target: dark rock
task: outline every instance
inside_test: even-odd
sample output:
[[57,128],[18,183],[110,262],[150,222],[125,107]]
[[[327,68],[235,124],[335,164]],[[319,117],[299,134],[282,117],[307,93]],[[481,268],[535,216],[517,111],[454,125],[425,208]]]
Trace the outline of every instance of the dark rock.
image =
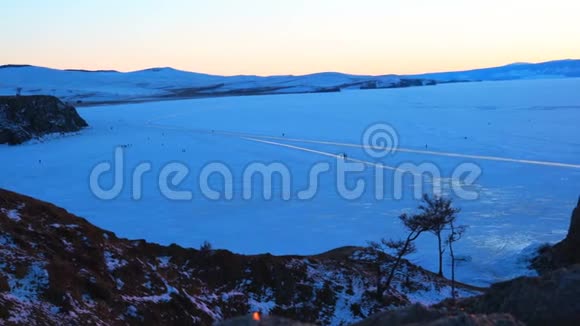
[[512,280],[495,284],[482,296],[462,300],[458,303],[463,309],[472,313],[508,313],[529,325],[580,325],[580,276],[580,264],[571,267],[548,273],[540,277],[522,277]]
[[[568,246],[575,246],[575,248],[580,249],[580,197],[577,204],[577,205],[572,214],[571,221],[569,229],[568,234],[564,242],[566,242]],[[580,252],[578,252],[578,257],[580,257]]]
[[426,307],[419,304],[417,304],[404,308],[380,313],[370,317],[352,326],[392,326],[415,325],[430,325],[434,326],[455,325],[487,325],[503,325],[508,326],[512,325],[516,326],[525,325],[508,314],[492,314],[488,315],[482,314],[468,314],[464,312],[453,313],[442,309],[435,309]]
[[576,264],[580,264],[580,198],[578,203],[572,213],[570,225],[568,233],[565,239],[553,246],[547,245],[541,248],[540,248],[538,256],[533,259],[530,265],[540,273],[546,273],[563,267],[567,267]]
[[78,131],[88,125],[78,114],[75,108],[62,102],[57,97],[40,95],[38,96],[0,96],[0,144],[4,143],[13,145],[21,143],[31,139],[51,133],[61,133]]

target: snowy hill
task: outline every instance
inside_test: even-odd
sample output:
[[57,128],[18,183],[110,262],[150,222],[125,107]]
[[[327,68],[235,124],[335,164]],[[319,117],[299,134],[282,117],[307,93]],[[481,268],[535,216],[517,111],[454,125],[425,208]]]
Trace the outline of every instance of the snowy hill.
[[526,79],[538,79],[561,78],[580,77],[580,60],[575,60],[570,59],[566,60],[562,60],[539,63],[515,63],[498,67],[451,72],[429,73],[410,76],[408,77],[433,79],[439,82],[456,81],[488,81],[503,80]]
[[272,76],[268,77],[252,76],[220,76],[194,73],[168,68],[155,68],[125,73],[113,71],[60,70],[41,67],[21,65],[0,66],[0,95],[13,95],[18,92],[24,95],[33,95],[44,94],[57,96],[66,101],[75,102],[103,102],[148,100],[168,98],[186,98],[210,96],[271,94],[280,93],[301,93],[338,91],[342,89],[379,88],[419,86],[434,83],[426,80],[404,79],[394,75],[374,76],[361,76],[336,73],[322,73],[300,76]]
[[188,98],[216,96],[330,92],[351,89],[395,88],[402,87],[432,85],[439,82],[509,80],[518,79],[534,79],[580,77],[580,60],[562,60],[535,64],[527,63],[516,63],[499,67],[453,72],[430,73],[404,76],[396,75],[354,75],[332,72],[325,72],[299,76],[289,75],[264,77],[247,75],[231,76],[222,76],[188,72],[167,67],[153,68],[125,73],[112,70],[89,71],[85,70],[62,70],[26,65],[8,65],[0,66],[0,95],[13,95],[19,92],[23,95],[54,95],[66,101],[78,104],[145,101],[173,98]]
[[[149,321],[153,324],[194,325],[210,325],[217,321],[258,311],[267,314],[274,314],[323,325],[345,325],[362,319],[382,310],[407,305],[411,302],[433,303],[448,298],[451,290],[449,281],[405,261],[400,275],[396,274],[395,289],[386,294],[383,301],[377,300],[373,286],[375,282],[375,270],[359,247],[342,248],[316,256],[273,256],[268,254],[249,256],[239,255],[223,250],[200,250],[183,248],[176,245],[162,246],[143,241],[117,238],[114,233],[100,229],[54,205],[0,189],[0,325],[4,319],[11,325],[140,325]],[[461,285],[459,291],[461,296],[467,297],[481,293],[480,289]],[[391,264],[390,257],[384,264]]]

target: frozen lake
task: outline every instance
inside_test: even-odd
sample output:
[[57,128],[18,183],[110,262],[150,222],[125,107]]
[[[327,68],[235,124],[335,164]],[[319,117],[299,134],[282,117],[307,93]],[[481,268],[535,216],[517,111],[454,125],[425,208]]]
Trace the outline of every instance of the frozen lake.
[[[349,159],[392,166],[407,162],[416,164],[430,162],[438,166],[446,178],[459,163],[476,163],[483,172],[472,188],[480,194],[477,200],[455,199],[455,204],[462,209],[458,223],[469,225],[468,233],[457,245],[460,254],[472,258],[458,268],[459,280],[476,284],[484,284],[522,274],[521,251],[540,243],[559,241],[565,236],[571,211],[578,200],[580,179],[580,79],[563,79],[451,84],[428,87],[312,94],[214,98],[81,108],[79,112],[91,127],[78,134],[12,147],[0,145],[0,187],[50,201],[122,237],[146,239],[153,242],[197,247],[206,239],[216,247],[242,253],[311,254],[346,245],[364,245],[368,240],[404,236],[397,217],[401,212],[418,206],[411,189],[404,188],[403,199],[396,200],[387,194],[385,200],[375,200],[373,190],[354,200],[343,199],[338,193],[333,172],[320,176],[318,193],[310,200],[299,200],[293,193],[306,188],[311,165],[328,162],[333,170],[338,161],[329,155],[346,153]],[[253,198],[245,201],[240,193],[243,170],[252,162],[283,163],[291,172],[293,197],[283,201],[277,188],[272,199]],[[91,192],[89,177],[94,166],[103,161],[112,161],[117,146],[125,147],[124,186],[119,196],[112,200],[100,200]],[[197,181],[202,167],[211,162],[221,162],[233,173],[233,200],[210,200],[202,195]],[[384,121],[396,129],[399,147],[412,152],[396,152],[380,160],[371,157],[359,146],[366,127]],[[179,201],[167,199],[159,190],[157,175],[170,162],[182,162],[191,172],[178,188],[192,190],[192,200]],[[419,252],[411,257],[414,262],[431,270],[436,270],[436,243],[434,237],[426,234],[418,240]],[[143,195],[139,201],[132,198],[131,176],[135,166],[149,161],[152,170],[143,176]],[[353,185],[356,177],[373,182],[374,170],[368,166],[363,172],[353,173],[349,184]],[[112,174],[102,177],[102,185],[112,183]],[[219,178],[210,178],[210,183],[218,189],[221,183]],[[384,171],[386,180],[393,175],[393,171]],[[484,156],[509,160],[478,158],[472,156]],[[459,156],[438,155],[452,152]],[[305,139],[311,142],[294,141],[290,139]],[[539,164],[527,161],[549,162]]]

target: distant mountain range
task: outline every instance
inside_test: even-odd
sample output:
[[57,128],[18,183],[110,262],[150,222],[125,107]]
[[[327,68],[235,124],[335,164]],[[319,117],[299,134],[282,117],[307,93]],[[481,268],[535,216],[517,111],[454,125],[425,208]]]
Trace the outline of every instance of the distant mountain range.
[[412,75],[382,75],[378,76],[356,75],[328,72],[297,76],[290,75],[261,77],[244,75],[236,76],[222,76],[196,73],[167,68],[154,68],[125,73],[112,70],[62,70],[26,65],[8,65],[0,66],[0,95],[13,95],[19,93],[25,95],[55,95],[68,102],[83,103],[103,103],[156,100],[175,98],[188,98],[218,96],[329,92],[353,89],[365,89],[388,88],[433,85],[437,83],[471,81],[486,81],[524,79],[580,77],[580,60],[560,60],[541,63],[519,63],[498,67],[464,71],[431,73]]
[[407,76],[405,77],[434,79],[439,82],[474,81],[493,81],[504,80],[527,79],[567,78],[580,77],[580,60],[568,59],[564,60],[551,61],[540,63],[515,63],[498,67],[486,68],[462,71],[449,72],[429,73]]

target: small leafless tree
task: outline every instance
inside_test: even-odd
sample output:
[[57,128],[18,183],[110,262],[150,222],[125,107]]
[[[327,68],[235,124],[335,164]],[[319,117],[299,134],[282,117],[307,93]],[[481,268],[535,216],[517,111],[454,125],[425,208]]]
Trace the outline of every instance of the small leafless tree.
[[208,252],[212,250],[212,246],[210,242],[206,240],[207,241],[204,241],[200,247],[200,251],[204,252]]
[[436,196],[432,198],[428,195],[424,194],[421,203],[418,208],[421,213],[420,214],[424,216],[426,223],[430,224],[428,232],[430,232],[436,236],[438,243],[438,262],[439,264],[438,275],[443,277],[443,256],[445,251],[445,247],[443,244],[443,231],[451,225],[455,220],[461,209],[452,207],[452,200]]
[[[376,275],[376,292],[377,300],[381,301],[384,290],[389,288],[391,281],[383,286],[382,280],[384,273],[383,266],[386,265],[387,260],[383,258],[389,257],[391,260],[394,256],[400,261],[403,257],[416,251],[414,244],[412,243],[405,245],[405,241],[399,240],[388,240],[384,238],[379,242],[369,242],[368,250],[375,256],[374,260]],[[391,271],[398,269],[398,263],[396,262],[390,266]]]
[[450,227],[451,231],[447,238],[446,243],[449,247],[451,260],[451,283],[452,291],[451,289],[453,303],[456,298],[455,281],[455,272],[456,258],[454,250],[453,244],[461,239],[467,228],[466,226],[456,226],[452,223],[450,223]]
[[[451,200],[438,197],[432,198],[427,195],[423,195],[422,203],[418,206],[418,212],[414,214],[403,214],[398,217],[408,232],[407,237],[403,240],[389,240],[383,239],[379,242],[370,242],[368,249],[376,253],[389,253],[394,257],[394,261],[389,267],[388,276],[383,286],[382,282],[383,268],[383,263],[380,258],[380,254],[376,254],[377,290],[377,297],[382,300],[382,294],[385,289],[390,289],[393,280],[396,273],[400,267],[403,257],[417,251],[414,242],[422,233],[429,232],[435,234],[438,240],[439,266],[439,275],[443,276],[442,267],[442,258],[445,251],[443,244],[443,231],[447,226],[451,226],[456,219],[456,215],[460,210],[452,207]],[[459,240],[460,236],[459,231],[454,229],[450,234],[455,234],[451,241],[451,247],[453,242]]]
[[429,230],[430,225],[422,214],[409,215],[407,214],[402,214],[399,218],[409,233],[405,239],[401,241],[391,241],[390,247],[396,252],[395,261],[391,266],[387,279],[385,283],[385,288],[389,289],[396,273],[404,256],[410,254],[416,250],[413,242],[424,232]]

